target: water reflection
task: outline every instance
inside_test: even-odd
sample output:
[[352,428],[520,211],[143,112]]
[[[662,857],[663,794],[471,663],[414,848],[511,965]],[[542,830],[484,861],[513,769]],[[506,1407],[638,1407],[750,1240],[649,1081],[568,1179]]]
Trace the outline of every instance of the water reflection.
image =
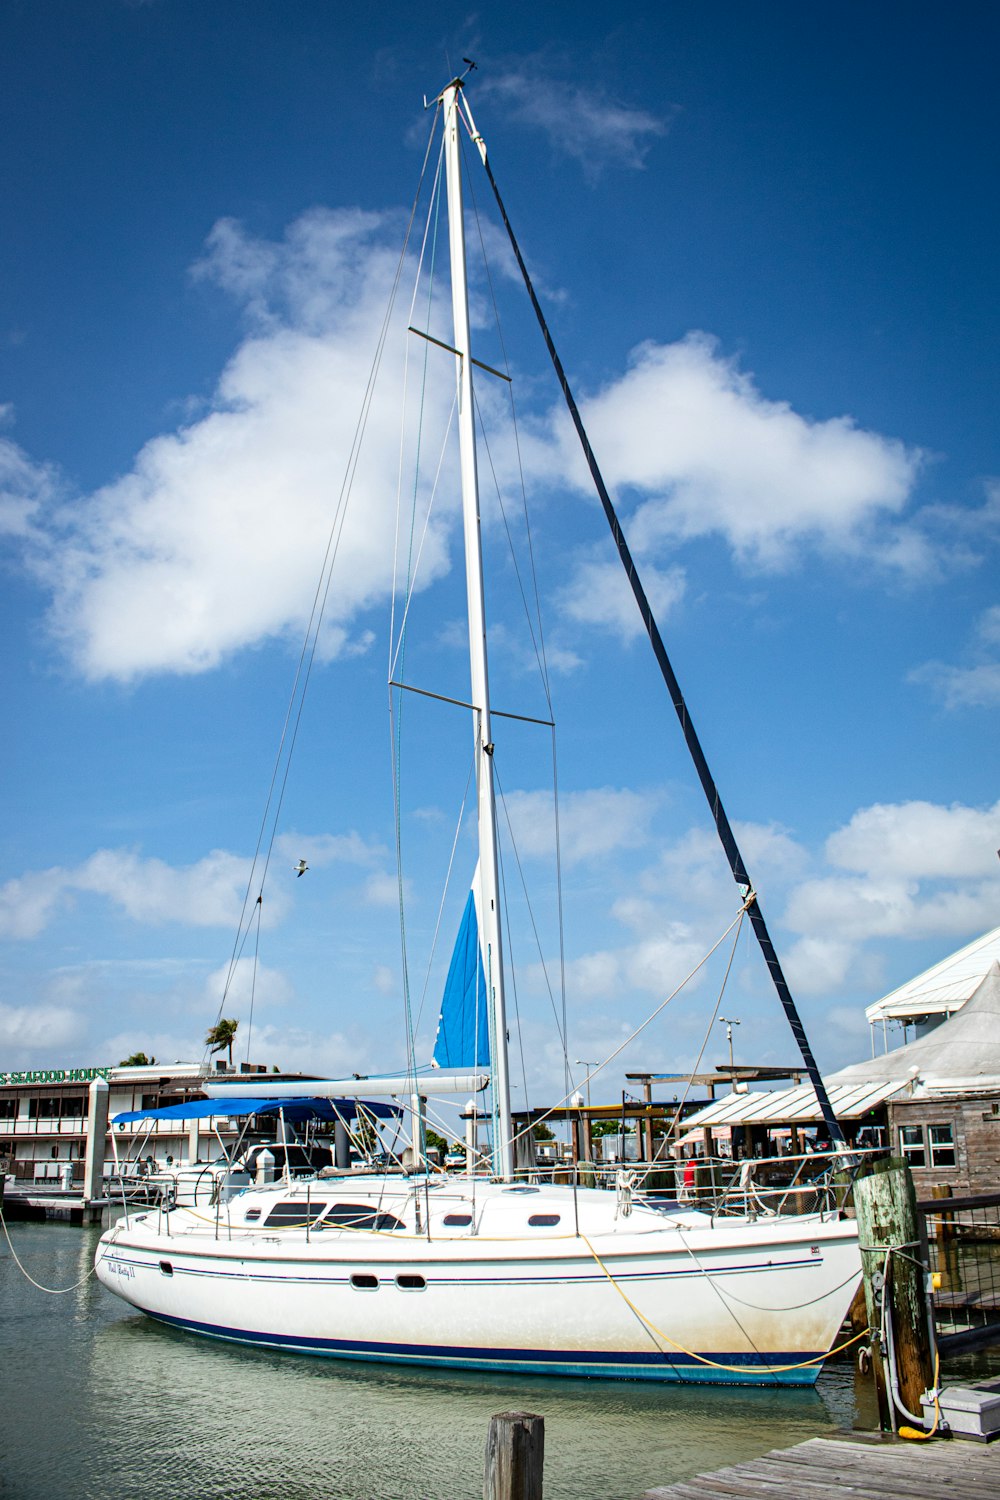
[[[817,1391],[661,1387],[391,1369],[248,1350],[181,1335],[134,1314],[92,1281],[65,1297],[45,1296],[25,1282],[8,1257],[0,1260],[0,1379],[5,1420],[0,1426],[0,1492],[28,1500],[66,1493],[105,1500],[223,1497],[227,1500],[452,1500],[482,1495],[482,1447],[490,1414],[515,1407],[546,1416],[546,1500],[629,1500],[651,1487],[851,1423],[853,1406],[850,1366],[823,1378]],[[18,1253],[39,1281],[65,1286],[87,1271],[97,1233],[53,1225],[11,1227]]]

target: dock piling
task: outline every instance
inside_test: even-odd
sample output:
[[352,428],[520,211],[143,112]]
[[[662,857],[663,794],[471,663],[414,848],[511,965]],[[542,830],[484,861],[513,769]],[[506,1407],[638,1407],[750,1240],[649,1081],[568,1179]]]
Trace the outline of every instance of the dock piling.
[[542,1500],[544,1452],[544,1417],[524,1412],[503,1412],[491,1417],[486,1442],[483,1500]]

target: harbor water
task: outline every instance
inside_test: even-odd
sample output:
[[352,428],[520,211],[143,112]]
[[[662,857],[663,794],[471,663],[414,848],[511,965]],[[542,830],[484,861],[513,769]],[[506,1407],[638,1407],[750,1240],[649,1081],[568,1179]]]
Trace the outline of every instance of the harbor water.
[[254,1351],[177,1333],[130,1311],[88,1276],[99,1231],[51,1223],[9,1225],[12,1244],[28,1273],[49,1288],[83,1283],[65,1296],[48,1295],[26,1281],[0,1235],[0,1496],[7,1500],[210,1500],[477,1500],[482,1495],[483,1449],[490,1415],[519,1408],[543,1414],[546,1423],[545,1500],[632,1500],[646,1489],[853,1424],[855,1413],[851,1363],[824,1371],[815,1390],[702,1388],[502,1377],[391,1368]]

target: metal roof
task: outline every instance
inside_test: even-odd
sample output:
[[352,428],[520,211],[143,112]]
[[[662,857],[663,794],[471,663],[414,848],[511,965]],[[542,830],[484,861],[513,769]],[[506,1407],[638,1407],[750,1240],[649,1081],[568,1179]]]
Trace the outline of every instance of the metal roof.
[[[804,1084],[788,1090],[733,1094],[711,1103],[703,1110],[685,1120],[685,1129],[748,1124],[768,1125],[791,1122],[802,1123],[822,1123],[822,1114],[812,1085]],[[842,1119],[858,1118],[907,1086],[906,1081],[883,1081],[834,1086],[829,1089],[830,1102],[835,1115]]]
[[1000,959],[1000,927],[996,927],[941,961],[865,1009],[866,1018],[872,1024],[884,1019],[901,1019],[926,1015],[951,1013],[960,1009],[976,990],[994,963]]

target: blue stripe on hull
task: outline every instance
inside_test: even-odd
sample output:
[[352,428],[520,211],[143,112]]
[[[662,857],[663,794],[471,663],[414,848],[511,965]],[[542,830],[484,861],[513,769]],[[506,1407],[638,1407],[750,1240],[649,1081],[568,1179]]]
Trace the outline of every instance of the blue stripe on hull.
[[[508,1349],[501,1351],[315,1338],[233,1329],[155,1313],[149,1315],[170,1326],[214,1338],[258,1347],[328,1357],[409,1365],[423,1365],[493,1372],[684,1383],[784,1386],[809,1386],[815,1383],[820,1368],[818,1364],[792,1370],[781,1369],[820,1355],[807,1353],[774,1353],[769,1360],[757,1355],[721,1353],[716,1356],[718,1363],[739,1368],[727,1371],[701,1364],[690,1355],[675,1353],[668,1356],[646,1351],[615,1353]],[[767,1368],[771,1361],[778,1369]]]

